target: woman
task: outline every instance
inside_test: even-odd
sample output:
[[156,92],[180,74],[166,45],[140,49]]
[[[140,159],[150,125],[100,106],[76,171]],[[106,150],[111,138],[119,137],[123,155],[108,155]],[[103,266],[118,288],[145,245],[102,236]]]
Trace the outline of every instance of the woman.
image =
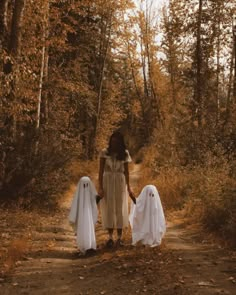
[[123,246],[122,237],[122,229],[128,226],[128,200],[127,195],[129,194],[134,203],[135,201],[129,182],[129,173],[128,164],[132,161],[124,142],[124,138],[120,132],[116,131],[111,135],[107,149],[102,150],[100,157],[99,180],[99,194],[102,198],[101,203],[101,211],[103,227],[108,230],[109,238],[106,246],[111,247],[114,245],[113,234],[114,229],[117,229],[117,246]]

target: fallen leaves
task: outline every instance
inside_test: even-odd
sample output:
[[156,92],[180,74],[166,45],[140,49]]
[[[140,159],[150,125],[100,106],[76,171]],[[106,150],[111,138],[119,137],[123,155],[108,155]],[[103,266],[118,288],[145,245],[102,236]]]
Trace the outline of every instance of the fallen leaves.
[[[51,226],[51,222],[60,224],[61,220],[51,220],[48,224],[42,223],[40,230],[41,235],[37,232],[33,231],[32,241],[33,245],[31,255],[24,258],[24,262],[14,261],[19,268],[20,272],[26,265],[30,266],[35,265],[37,257],[42,257],[42,266],[46,272],[50,280],[54,285],[60,279],[64,289],[68,281],[81,288],[78,294],[98,294],[102,295],[109,294],[156,294],[156,290],[162,294],[186,294],[184,290],[193,295],[195,290],[217,292],[216,284],[227,291],[225,285],[234,288],[236,281],[231,265],[227,270],[228,275],[222,274],[220,283],[216,278],[215,274],[219,269],[222,260],[212,251],[210,256],[205,257],[207,250],[203,255],[195,248],[187,253],[183,250],[177,251],[167,247],[163,249],[143,247],[124,247],[123,249],[107,251],[101,247],[95,257],[83,259],[77,259],[74,254],[76,253],[74,239],[72,244],[72,234],[65,231],[65,239],[53,239],[53,232],[49,232],[54,229],[55,234],[61,233],[63,226],[59,227]],[[12,284],[17,287],[19,283],[22,290],[28,286],[27,283],[15,277],[9,284],[13,289]],[[39,282],[45,272],[40,269],[33,272]],[[0,281],[1,288],[7,286],[8,281],[3,277]],[[0,258],[5,256],[4,251],[0,251]],[[215,268],[212,264],[213,260],[218,261]],[[66,258],[63,263],[60,261],[62,257]],[[102,230],[100,224],[96,231]],[[55,283],[51,279],[55,277]],[[210,265],[212,272],[209,272]],[[69,243],[64,246],[64,242]],[[232,264],[232,258],[229,263]],[[61,258],[56,260],[53,258]],[[69,267],[67,264],[69,260]]]
[[204,281],[200,281],[202,282],[198,282],[198,286],[200,286],[205,287],[203,286],[208,287],[215,287],[214,283],[213,285],[212,282]]
[[236,284],[236,278],[235,278],[232,276],[227,279],[227,280],[233,282],[231,283]]

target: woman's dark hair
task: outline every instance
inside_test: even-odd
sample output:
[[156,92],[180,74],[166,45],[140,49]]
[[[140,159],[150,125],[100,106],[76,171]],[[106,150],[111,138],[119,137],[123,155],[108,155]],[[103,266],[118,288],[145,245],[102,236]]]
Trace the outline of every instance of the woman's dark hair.
[[123,159],[124,161],[127,155],[126,148],[123,135],[118,131],[115,131],[111,136],[109,142],[108,151],[108,155],[111,155],[112,151],[111,143],[113,138],[116,138],[117,140],[117,150],[116,148],[117,155],[117,159],[122,161]]

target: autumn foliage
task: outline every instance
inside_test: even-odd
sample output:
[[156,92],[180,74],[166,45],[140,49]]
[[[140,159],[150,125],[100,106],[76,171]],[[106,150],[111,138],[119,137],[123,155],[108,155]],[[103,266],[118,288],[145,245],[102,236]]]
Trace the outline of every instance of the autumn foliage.
[[113,130],[119,128],[124,134],[133,158],[144,166],[143,183],[153,180],[159,188],[168,208],[191,204],[193,212],[198,207],[203,221],[209,228],[218,230],[228,235],[235,233],[235,194],[236,106],[235,27],[232,31],[232,20],[236,9],[234,1],[201,1],[173,0],[161,8],[154,5],[154,1],[111,0],[87,1],[48,1],[2,0],[0,6],[0,129],[0,192],[2,201],[7,202],[21,198],[29,208],[36,199],[41,205],[43,200],[53,206],[55,196],[71,183],[70,163],[96,159],[100,149],[106,145],[108,137]]

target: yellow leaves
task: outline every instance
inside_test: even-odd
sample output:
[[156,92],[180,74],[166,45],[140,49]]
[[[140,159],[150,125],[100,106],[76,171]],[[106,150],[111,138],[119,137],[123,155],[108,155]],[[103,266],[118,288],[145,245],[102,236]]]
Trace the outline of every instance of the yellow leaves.
[[139,117],[141,114],[140,115],[141,110],[141,106],[139,101],[135,100],[134,101],[132,105],[132,112],[135,116]]
[[29,248],[26,240],[24,239],[15,239],[17,240],[13,240],[7,249],[7,256],[4,263],[4,272],[7,273],[13,269],[16,265],[17,264],[19,259],[26,253],[28,252]]
[[46,245],[49,251],[51,249],[55,246],[55,241],[51,241],[53,240],[49,241],[48,241]]

